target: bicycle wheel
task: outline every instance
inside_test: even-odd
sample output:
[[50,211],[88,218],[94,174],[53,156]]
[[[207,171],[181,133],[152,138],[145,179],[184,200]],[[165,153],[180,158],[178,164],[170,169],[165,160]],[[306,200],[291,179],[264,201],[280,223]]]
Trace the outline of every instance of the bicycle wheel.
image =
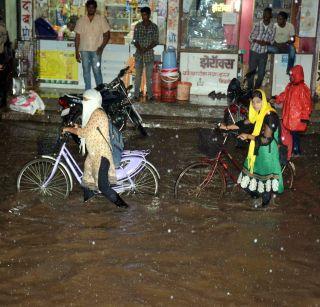
[[153,195],[153,196],[157,195],[158,191],[159,182],[158,177],[156,173],[151,166],[150,166],[146,162],[145,166],[133,179],[135,186],[133,190],[130,190],[124,193],[127,195],[132,195],[136,196],[149,195]]
[[282,169],[283,182],[285,190],[286,189],[291,189],[293,186],[293,184],[295,172],[294,168],[291,163],[293,162],[288,162]]
[[64,169],[59,165],[54,176],[53,177],[46,188],[43,188],[42,186],[52,172],[55,162],[56,161],[44,158],[40,158],[31,161],[26,164],[20,172],[18,176],[17,183],[17,188],[18,192],[32,192],[46,197],[65,198],[69,195],[70,191],[70,181],[68,175]]
[[[226,191],[226,185],[225,178],[219,166],[217,168],[214,174],[211,173],[213,167],[212,163],[206,162],[195,162],[184,169],[180,174],[175,184],[174,193],[176,198],[182,199],[186,199],[196,198],[202,201],[206,200],[211,202],[220,199]],[[209,182],[206,185],[206,181],[209,179],[210,175],[212,176]]]

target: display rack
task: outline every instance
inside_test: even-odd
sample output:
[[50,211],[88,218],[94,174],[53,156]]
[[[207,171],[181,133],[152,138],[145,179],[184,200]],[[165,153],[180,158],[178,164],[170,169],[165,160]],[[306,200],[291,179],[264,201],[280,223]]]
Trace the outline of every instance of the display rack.
[[286,12],[289,16],[288,21],[290,21],[291,13],[291,4],[292,0],[256,0],[255,3],[254,15],[253,18],[254,22],[257,22],[261,20],[263,15],[263,10],[267,7],[271,7],[273,11],[273,18],[275,22],[276,18],[279,12],[282,11]]
[[118,4],[106,3],[105,7],[106,9],[106,16],[109,24],[111,28],[111,32],[120,32],[127,33],[129,32],[131,28],[131,24],[135,22],[140,19],[139,8],[137,7],[128,6],[125,4]]

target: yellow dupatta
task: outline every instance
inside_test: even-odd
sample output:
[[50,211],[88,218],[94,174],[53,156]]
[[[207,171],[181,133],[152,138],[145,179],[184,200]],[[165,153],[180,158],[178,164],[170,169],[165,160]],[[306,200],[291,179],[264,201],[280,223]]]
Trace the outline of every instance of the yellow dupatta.
[[[260,135],[260,134],[265,116],[271,112],[276,112],[276,111],[270,104],[267,100],[265,93],[265,92],[259,89],[258,91],[262,94],[262,107],[260,111],[258,112],[255,110],[252,104],[252,100],[250,103],[249,110],[249,118],[248,118],[251,123],[254,124],[254,129],[252,135],[256,136]],[[251,139],[250,143],[247,157],[248,161],[248,166],[250,173],[253,173],[254,166],[256,158],[256,155],[254,155],[255,145],[255,141]]]

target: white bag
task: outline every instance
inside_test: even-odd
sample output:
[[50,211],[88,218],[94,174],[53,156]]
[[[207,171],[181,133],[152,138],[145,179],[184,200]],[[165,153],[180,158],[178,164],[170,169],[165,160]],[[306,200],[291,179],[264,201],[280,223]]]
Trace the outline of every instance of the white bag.
[[30,90],[26,95],[22,95],[12,98],[10,102],[9,108],[12,110],[19,112],[27,113],[33,115],[35,114],[37,110],[45,111],[45,106],[42,100],[38,94],[34,91]]

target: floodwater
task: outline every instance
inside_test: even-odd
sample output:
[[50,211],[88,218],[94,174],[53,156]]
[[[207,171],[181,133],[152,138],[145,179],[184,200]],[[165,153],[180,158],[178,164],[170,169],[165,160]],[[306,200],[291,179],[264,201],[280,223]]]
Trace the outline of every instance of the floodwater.
[[277,205],[273,205],[267,210],[256,210],[252,208],[250,198],[237,189],[231,189],[217,204],[203,204],[194,199],[179,202],[173,198],[173,185],[178,174],[186,165],[196,160],[200,155],[197,149],[197,130],[152,130],[150,138],[142,139],[131,132],[126,141],[129,148],[151,149],[150,160],[158,169],[161,175],[159,197],[147,197],[143,200],[127,197],[130,208],[126,210],[119,209],[102,198],[97,198],[85,206],[82,202],[81,190],[78,186],[65,201],[44,200],[30,195],[20,195],[15,192],[16,177],[22,166],[37,154],[36,139],[38,135],[54,131],[55,127],[32,124],[1,122],[1,149],[0,170],[1,194],[0,213],[0,305],[39,306],[107,306],[237,306],[241,305],[260,306],[320,306],[320,262],[319,153],[320,143],[318,135],[305,136],[302,141],[305,155],[295,161],[297,171],[294,189],[276,198]]

